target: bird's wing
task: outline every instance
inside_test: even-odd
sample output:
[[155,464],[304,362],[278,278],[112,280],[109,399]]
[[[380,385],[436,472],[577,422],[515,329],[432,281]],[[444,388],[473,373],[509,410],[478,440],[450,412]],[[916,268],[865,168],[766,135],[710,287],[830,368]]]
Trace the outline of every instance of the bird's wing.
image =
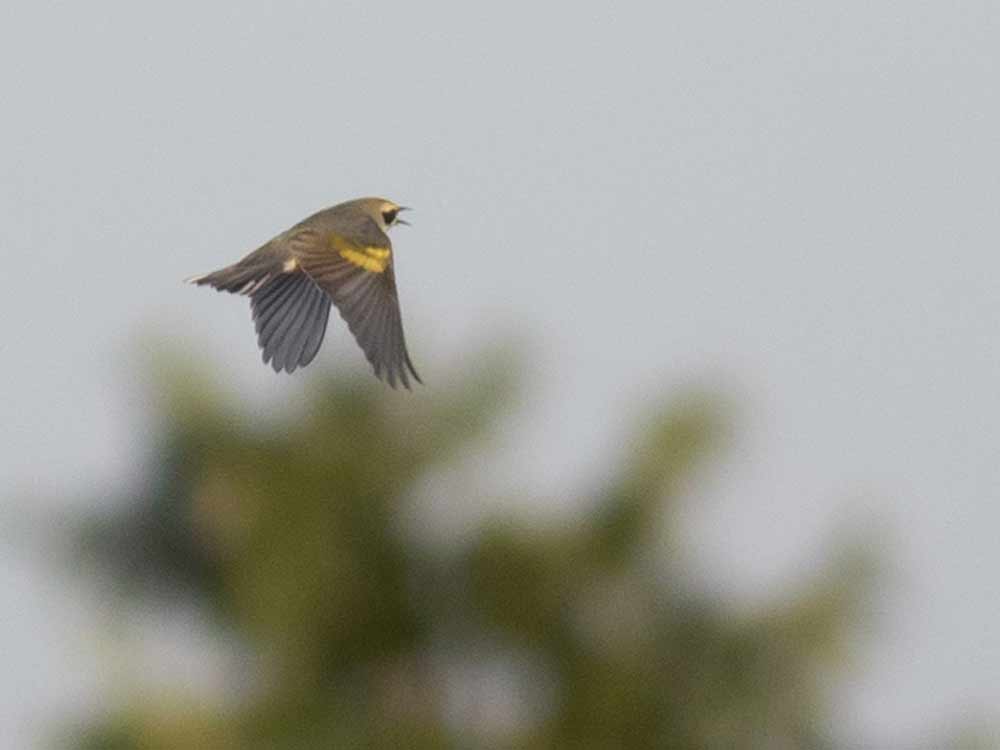
[[330,298],[304,271],[292,269],[277,275],[251,295],[252,314],[264,363],[270,362],[276,372],[284,369],[289,373],[310,363],[318,351],[324,337],[329,317]]
[[321,345],[329,318],[330,298],[299,268],[298,263],[279,237],[253,252],[237,263],[212,273],[188,279],[192,283],[211,286],[219,290],[250,296],[252,314],[264,362],[270,362],[275,371],[285,370],[290,373],[310,363]]
[[410,389],[410,377],[422,382],[409,356],[406,346],[394,274],[392,247],[389,238],[368,218],[347,236],[338,233],[322,232],[309,228],[303,228],[288,238],[287,245],[303,271],[330,296],[377,375],[395,389],[397,382]]

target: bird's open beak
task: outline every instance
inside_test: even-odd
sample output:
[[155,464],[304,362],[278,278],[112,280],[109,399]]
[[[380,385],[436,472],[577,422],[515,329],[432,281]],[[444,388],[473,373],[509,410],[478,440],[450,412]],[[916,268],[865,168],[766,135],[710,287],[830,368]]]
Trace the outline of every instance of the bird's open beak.
[[[409,222],[398,217],[395,223],[404,225],[411,226]],[[409,211],[413,210],[411,207],[401,206],[398,208],[398,212]]]

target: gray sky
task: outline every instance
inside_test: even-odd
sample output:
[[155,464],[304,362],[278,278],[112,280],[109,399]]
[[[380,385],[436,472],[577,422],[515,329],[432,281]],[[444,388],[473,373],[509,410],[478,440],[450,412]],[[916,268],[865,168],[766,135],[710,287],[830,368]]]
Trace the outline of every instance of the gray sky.
[[[1000,701],[1000,581],[999,576],[1000,297],[996,294],[1000,139],[1000,11],[989,2],[685,3],[612,7],[593,3],[508,5],[503,11],[436,3],[69,4],[13,0],[0,8],[0,250],[8,279],[0,305],[1,486],[9,504],[64,506],[67,493],[83,502],[129,470],[141,450],[143,346],[192,344],[257,409],[295,399],[296,387],[261,366],[244,302],[180,285],[180,279],[228,263],[315,209],[358,195],[378,194],[415,207],[414,227],[395,232],[399,283],[411,352],[430,389],[491,334],[513,332],[534,345],[538,360],[496,483],[518,482],[537,496],[602,462],[650,396],[684,383],[719,382],[742,404],[737,445],[690,514],[690,564],[720,592],[753,598],[773,594],[823,559],[825,541],[844,522],[881,523],[892,570],[867,660],[846,676],[842,703],[850,732],[900,741]],[[0,736],[30,738],[52,709],[86,699],[89,658],[74,632],[87,607],[21,557],[0,547],[0,641],[17,656],[0,684]],[[319,362],[360,366],[361,356],[340,325],[332,325]]]

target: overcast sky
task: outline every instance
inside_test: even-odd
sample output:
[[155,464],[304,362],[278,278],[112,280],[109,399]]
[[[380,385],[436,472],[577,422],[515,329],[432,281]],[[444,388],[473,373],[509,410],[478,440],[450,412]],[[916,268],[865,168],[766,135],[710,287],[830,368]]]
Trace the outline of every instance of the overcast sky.
[[[842,711],[850,732],[903,742],[930,728],[1000,705],[1000,442],[1000,295],[996,294],[1000,233],[1000,10],[991,2],[876,2],[505,3],[503,11],[455,3],[60,3],[8,0],[0,10],[0,256],[6,282],[0,302],[0,488],[9,507],[64,507],[67,494],[80,504],[127,473],[141,451],[143,347],[173,342],[221,369],[248,404],[282,404],[302,385],[261,366],[245,302],[179,284],[182,278],[227,264],[316,209],[359,195],[377,194],[416,207],[412,228],[395,230],[397,272],[411,353],[430,390],[493,335],[522,336],[534,353],[526,404],[495,480],[519,482],[536,494],[594,471],[651,397],[688,383],[717,383],[739,404],[737,442],[690,517],[689,557],[701,576],[722,593],[753,598],[773,594],[823,560],[825,542],[845,520],[881,524],[892,575],[867,660],[845,680]],[[0,643],[14,655],[0,682],[0,735],[22,748],[50,712],[84,698],[88,683],[74,628],[82,616],[66,591],[13,551],[0,547]],[[361,366],[361,356],[335,317],[319,366]]]

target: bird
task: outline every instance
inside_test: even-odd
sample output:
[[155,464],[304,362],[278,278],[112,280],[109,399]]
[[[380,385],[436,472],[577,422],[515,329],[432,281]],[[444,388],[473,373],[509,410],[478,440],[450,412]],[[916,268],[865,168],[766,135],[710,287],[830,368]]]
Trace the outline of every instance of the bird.
[[291,373],[313,361],[325,336],[331,304],[335,305],[377,376],[395,390],[398,382],[410,390],[410,379],[423,383],[407,352],[395,278],[392,246],[387,231],[397,224],[409,225],[399,214],[410,209],[383,198],[367,197],[344,202],[314,213],[233,264],[212,273],[186,278],[187,282],[249,297],[261,358],[277,372]]

